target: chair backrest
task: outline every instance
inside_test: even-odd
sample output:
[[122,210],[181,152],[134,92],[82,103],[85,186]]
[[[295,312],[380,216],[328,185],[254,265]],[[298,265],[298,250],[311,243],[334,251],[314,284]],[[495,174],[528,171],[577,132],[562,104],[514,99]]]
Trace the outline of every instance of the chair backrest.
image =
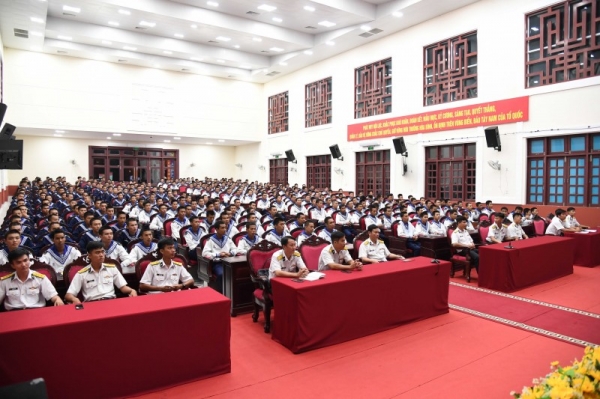
[[180,242],[182,246],[187,246],[187,245],[185,237],[185,232],[191,228],[191,225],[187,225],[187,226],[182,227],[179,234],[180,236]]
[[353,245],[352,258],[357,259],[358,257],[359,249],[363,242],[368,239],[369,235],[368,231],[366,230],[359,234],[354,238]]
[[175,218],[171,218],[166,220],[163,222],[164,235],[168,237],[171,237],[172,231],[171,229],[171,225]]
[[481,213],[479,217],[479,222],[488,221],[489,221],[489,216],[487,214],[483,213]]
[[[244,224],[248,221],[248,217],[246,216],[240,216],[240,218],[238,220],[238,227],[239,225],[240,224]],[[239,230],[239,227],[238,228]]]
[[272,228],[267,230],[262,234],[261,238],[266,239],[267,235],[268,236],[271,231],[274,231],[274,229]]
[[236,234],[232,237],[231,238],[235,245],[237,246],[239,242],[246,234],[245,230],[244,232],[240,232]]
[[156,260],[152,255],[153,254],[149,254],[140,259],[136,262],[135,269],[135,273],[139,281],[140,280],[144,274],[146,269],[150,263]]
[[418,222],[419,222],[419,219],[414,219],[410,221],[411,224],[415,227],[416,227]]
[[53,286],[56,286],[57,280],[57,276],[55,271],[53,267],[43,262],[36,260],[35,259],[33,263],[30,267],[31,270],[34,270],[42,274],[43,274],[49,279]]
[[547,223],[541,218],[535,218],[533,222],[534,227],[536,235],[544,235],[547,227]]
[[81,263],[75,263],[76,259],[75,261],[65,267],[63,271],[63,278],[66,286],[69,287],[70,283],[73,279],[76,274],[82,269],[88,265],[86,265]]
[[254,276],[258,276],[258,271],[262,269],[269,269],[270,265],[270,261],[273,254],[277,251],[282,247],[266,240],[261,241],[250,249],[247,254],[247,259],[251,272]]
[[325,229],[325,225],[319,225],[321,226],[317,226],[314,231],[314,234],[317,235],[324,229]]
[[401,219],[399,220],[397,220],[392,223],[391,228],[392,236],[397,237],[398,237],[398,225],[401,221]]
[[366,215],[359,217],[359,225],[361,230],[366,230],[366,223],[365,221]]
[[297,239],[297,237],[301,234],[304,229],[301,227],[299,227],[292,230],[291,229],[290,235],[293,237]]
[[479,223],[478,228],[479,235],[482,243],[486,243],[486,241],[489,231],[491,224],[488,220],[484,220]]
[[272,222],[270,221],[268,221],[261,224],[261,225],[264,230],[267,230],[272,228],[275,226],[272,226]]
[[304,241],[300,247],[299,246],[299,251],[303,260],[305,264],[309,270],[318,270],[318,263],[322,249],[329,245],[329,242],[317,236],[313,235]]
[[13,272],[14,272],[14,270],[9,264],[5,264],[5,265],[0,266],[0,278]]
[[246,222],[241,222],[237,224],[236,227],[238,230],[238,231],[242,232],[246,230]]
[[452,235],[454,231],[454,228],[450,227],[447,230],[447,234],[448,242],[450,247],[451,253],[451,255],[455,255],[456,254],[456,250],[452,245]]

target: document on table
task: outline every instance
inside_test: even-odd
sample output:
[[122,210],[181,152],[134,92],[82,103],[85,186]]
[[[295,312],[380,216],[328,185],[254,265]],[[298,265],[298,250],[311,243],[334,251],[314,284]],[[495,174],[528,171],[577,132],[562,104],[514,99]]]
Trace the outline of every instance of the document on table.
[[306,277],[302,278],[302,280],[309,281],[315,281],[325,277],[325,274],[320,272],[310,272]]
[[595,233],[598,231],[594,229],[589,229],[585,231],[591,233]]
[[575,233],[583,234],[587,234],[591,232],[595,232],[596,231],[584,230],[583,231],[577,232]]

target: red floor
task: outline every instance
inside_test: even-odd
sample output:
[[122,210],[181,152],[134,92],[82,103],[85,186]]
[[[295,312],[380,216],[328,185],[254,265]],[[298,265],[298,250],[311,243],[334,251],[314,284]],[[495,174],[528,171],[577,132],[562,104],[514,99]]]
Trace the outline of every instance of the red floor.
[[[452,311],[448,314],[411,324],[371,336],[299,355],[295,355],[270,339],[270,335],[264,334],[261,325],[252,323],[249,315],[242,315],[232,319],[231,351],[232,355],[232,373],[141,396],[145,398],[177,399],[190,398],[305,398],[313,396],[321,398],[450,398],[510,398],[510,391],[519,391],[533,379],[549,372],[549,363],[555,360],[565,363],[583,355],[583,348],[457,312]],[[600,268],[590,269],[576,267],[574,275],[520,291],[514,294],[594,312],[600,309],[600,298],[591,290],[600,286]],[[464,279],[457,277],[455,281],[465,283]]]

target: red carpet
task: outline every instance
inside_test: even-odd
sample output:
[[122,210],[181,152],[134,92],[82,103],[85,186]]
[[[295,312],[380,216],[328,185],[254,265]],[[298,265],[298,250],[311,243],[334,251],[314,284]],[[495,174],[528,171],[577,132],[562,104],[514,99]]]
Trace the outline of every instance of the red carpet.
[[600,315],[586,311],[570,308],[541,301],[493,291],[451,281],[449,296],[449,300],[452,309],[505,324],[532,332],[583,346],[600,344]]

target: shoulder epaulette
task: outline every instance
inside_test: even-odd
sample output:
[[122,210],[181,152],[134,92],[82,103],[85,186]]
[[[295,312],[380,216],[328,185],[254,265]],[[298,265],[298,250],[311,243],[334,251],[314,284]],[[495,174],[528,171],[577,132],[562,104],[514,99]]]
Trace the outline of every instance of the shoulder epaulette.
[[384,243],[384,241],[382,240],[378,240],[379,243]]
[[5,280],[14,276],[16,272],[12,272],[12,273],[6,275],[0,278],[0,282],[1,281]]
[[295,251],[294,254],[294,256],[299,257],[301,257],[301,254],[297,251]]
[[149,265],[157,265],[161,263],[161,260],[157,260],[149,263],[151,264]]
[[348,251],[348,246],[346,246],[345,245],[344,250]]
[[329,250],[329,252],[334,253],[335,250],[334,249],[332,245]]
[[360,245],[369,245],[370,241],[371,240],[366,240]]
[[78,274],[81,274],[87,272],[91,267],[91,265],[89,265],[83,268],[79,271],[78,270]]
[[43,278],[42,279],[46,277],[45,275],[36,271],[32,271],[31,275],[39,278]]
[[282,254],[278,256],[277,259],[278,260],[282,260],[284,258],[283,254]]
[[103,264],[104,266],[108,268],[115,268],[116,266],[112,264],[104,263]]
[[180,262],[173,260],[172,259],[172,263],[178,266],[182,266],[184,265]]

